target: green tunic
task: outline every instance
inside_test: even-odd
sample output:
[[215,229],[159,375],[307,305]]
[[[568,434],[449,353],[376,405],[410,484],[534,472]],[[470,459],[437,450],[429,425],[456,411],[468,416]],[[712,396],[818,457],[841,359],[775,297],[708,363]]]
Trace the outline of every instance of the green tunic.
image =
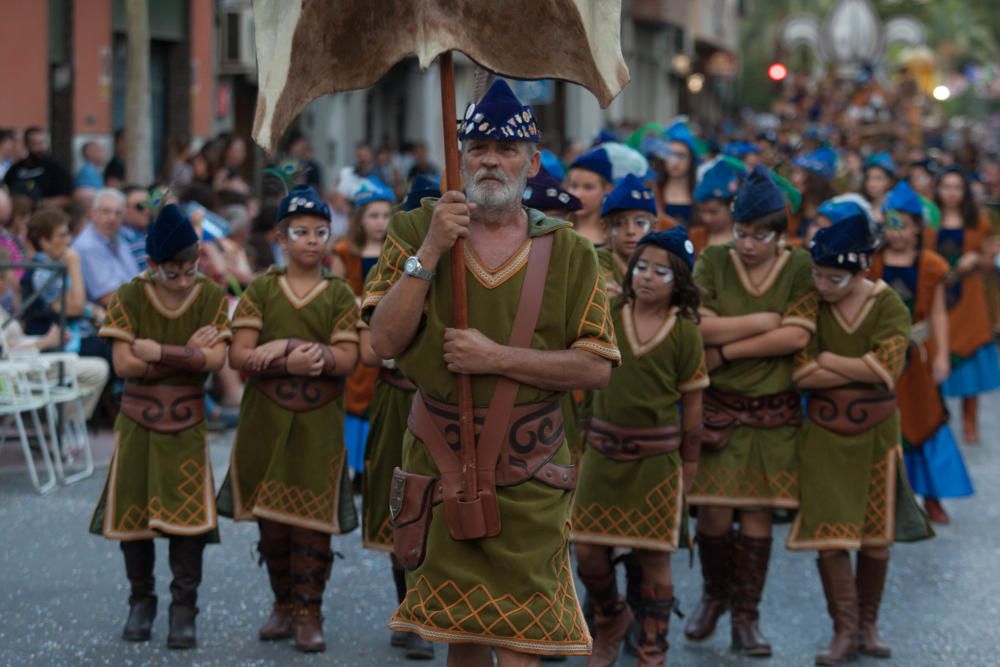
[[[919,515],[906,481],[901,449],[899,414],[897,410],[891,417],[868,431],[852,436],[836,434],[811,421],[805,424],[799,452],[801,492],[801,504],[787,539],[787,548],[797,550],[831,550],[887,547],[895,541],[898,511],[905,508],[912,516]],[[896,293],[880,280],[876,283],[860,312],[851,320],[843,316],[834,305],[823,302],[818,309],[815,335],[806,349],[796,357],[795,380],[801,380],[819,368],[816,358],[823,350],[849,357],[862,358],[883,381],[876,385],[854,385],[859,387],[892,392],[903,370],[910,331],[910,313]]]
[[[205,421],[175,434],[163,434],[143,427],[120,412],[114,426],[116,446],[101,499],[92,519],[90,530],[107,538],[125,541],[145,539],[165,535],[191,536],[211,533],[210,540],[217,541],[217,516]],[[152,275],[145,272],[117,290],[107,310],[107,317],[98,335],[111,340],[130,343],[138,339],[151,339],[163,344],[183,346],[199,328],[213,323],[218,329],[222,340],[230,340],[226,295],[221,288],[200,274],[186,300],[176,309],[167,308],[156,295]],[[204,386],[209,374],[203,372],[177,375],[153,381],[129,380],[140,385]]]
[[[727,445],[722,451],[702,451],[697,474],[687,500],[693,505],[724,506],[752,509],[769,508],[794,508],[798,506],[798,487],[796,450],[800,429],[794,426],[784,426],[773,429],[758,429],[736,426]],[[812,290],[811,259],[804,250],[783,247],[770,273],[758,284],[754,284],[731,243],[706,247],[695,265],[694,279],[703,289],[702,312],[707,316],[738,316],[760,312],[772,312],[782,314],[782,325],[799,325],[811,333],[814,329],[816,297]],[[711,373],[711,386],[719,391],[751,396],[769,395],[793,390],[793,357],[789,356],[737,360],[723,365]]]
[[407,425],[407,420],[414,393],[400,389],[377,377],[369,414],[371,424],[365,450],[365,473],[363,477],[363,492],[362,543],[365,548],[390,552],[394,546],[390,518],[389,503],[393,470],[398,466],[402,466],[402,444]]
[[[416,632],[429,640],[488,644],[529,653],[584,654],[590,651],[590,639],[576,598],[567,546],[570,493],[530,480],[519,485],[497,489],[503,531],[497,537],[459,542],[450,538],[442,505],[434,506],[423,564],[407,575],[407,596],[388,624],[395,630]],[[547,279],[544,285],[542,308],[532,341],[532,348],[549,350],[584,349],[616,363],[620,360],[593,245],[573,231],[567,222],[550,219],[528,208],[529,237],[555,234]],[[456,405],[458,383],[442,361],[443,330],[452,323],[451,275],[449,258],[443,257],[430,287],[423,320],[409,348],[397,360],[398,367],[430,398]],[[485,267],[468,244],[465,257],[470,325],[497,342],[507,342],[519,300],[531,239],[495,270]],[[378,267],[378,278],[371,283],[362,308],[368,316],[402,273],[405,260],[417,250],[428,230],[435,199],[424,199],[421,208],[393,216]],[[437,468],[424,444],[407,431],[403,443],[403,469],[437,477]],[[495,389],[495,376],[473,376],[473,402],[478,408],[487,406]],[[557,400],[561,393],[521,384],[516,403],[520,404]],[[571,456],[564,444],[552,461],[568,465]]]
[[[678,548],[685,518],[680,455],[678,451],[629,462],[614,461],[592,447],[585,451],[571,517],[573,542],[673,552]],[[620,297],[612,302],[613,319],[622,354],[622,366],[614,370],[607,388],[594,392],[593,416],[619,426],[643,428],[679,425],[678,403],[684,393],[704,390],[709,384],[701,337],[696,324],[671,309],[662,327],[651,340],[640,343],[635,332],[630,306]]]
[[621,287],[624,283],[624,271],[619,261],[617,261],[615,253],[610,247],[604,247],[597,251],[599,265],[603,276],[606,282],[612,282],[617,283]]
[[[238,521],[262,518],[294,526],[335,534],[347,533],[357,527],[357,516],[346,479],[345,452],[343,440],[344,396],[324,406],[304,412],[294,412],[279,406],[250,382],[245,387],[229,471],[219,495],[219,512]],[[233,317],[233,329],[247,328],[259,331],[258,346],[274,340],[294,337],[308,341],[332,344],[344,341],[357,342],[358,310],[353,292],[343,279],[327,275],[306,296],[300,297],[293,292],[281,268],[272,267],[265,275],[255,279],[240,299]]]

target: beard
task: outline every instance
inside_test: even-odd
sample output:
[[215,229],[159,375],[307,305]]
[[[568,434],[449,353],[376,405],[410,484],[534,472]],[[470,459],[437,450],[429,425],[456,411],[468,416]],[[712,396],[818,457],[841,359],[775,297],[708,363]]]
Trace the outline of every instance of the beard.
[[[462,172],[467,200],[486,210],[497,211],[506,210],[520,205],[527,182],[531,162],[527,162],[519,174],[514,177],[509,177],[500,169],[481,168],[470,176],[463,165]],[[486,178],[497,179],[494,181],[484,182]]]

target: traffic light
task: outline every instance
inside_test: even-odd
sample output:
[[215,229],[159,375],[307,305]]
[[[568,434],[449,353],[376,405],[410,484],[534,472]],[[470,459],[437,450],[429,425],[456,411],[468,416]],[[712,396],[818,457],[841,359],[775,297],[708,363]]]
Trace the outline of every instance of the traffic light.
[[767,70],[768,76],[772,81],[779,82],[784,80],[788,73],[786,66],[779,62],[777,62],[770,65]]

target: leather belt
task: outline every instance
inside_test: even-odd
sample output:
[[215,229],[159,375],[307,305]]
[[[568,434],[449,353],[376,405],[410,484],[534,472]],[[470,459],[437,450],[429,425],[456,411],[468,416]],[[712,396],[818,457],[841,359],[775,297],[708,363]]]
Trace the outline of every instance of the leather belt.
[[169,385],[142,385],[134,383],[125,383],[120,409],[124,415],[143,427],[161,433],[172,434],[191,428],[204,420],[205,407],[204,400],[204,388],[199,386]]
[[619,462],[633,461],[676,451],[681,447],[681,432],[678,426],[648,427],[641,428],[620,426],[594,417],[590,421],[587,436],[587,443],[606,457]]

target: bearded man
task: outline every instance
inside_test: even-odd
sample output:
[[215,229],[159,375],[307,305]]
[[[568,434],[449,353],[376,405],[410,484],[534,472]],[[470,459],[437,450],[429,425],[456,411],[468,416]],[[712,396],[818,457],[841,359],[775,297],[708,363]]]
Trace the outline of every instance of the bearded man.
[[[478,104],[468,105],[460,130],[464,192],[448,191],[439,200],[425,199],[418,210],[393,216],[374,276],[367,286],[362,309],[370,322],[372,346],[381,358],[395,358],[397,366],[418,388],[403,443],[403,467],[394,474],[391,497],[395,555],[408,568],[406,597],[388,624],[395,631],[415,632],[427,640],[450,643],[448,665],[491,665],[490,646],[496,650],[502,665],[534,665],[539,655],[588,654],[592,645],[575,594],[567,548],[567,518],[575,475],[564,436],[559,400],[567,390],[603,388],[619,358],[594,248],[566,222],[520,206],[525,184],[539,170],[538,133],[532,111],[521,104],[504,81],[497,81]],[[471,375],[477,440],[476,489],[470,490],[460,461],[457,373]],[[453,329],[450,251],[458,238],[466,238],[464,254],[470,329]]]

